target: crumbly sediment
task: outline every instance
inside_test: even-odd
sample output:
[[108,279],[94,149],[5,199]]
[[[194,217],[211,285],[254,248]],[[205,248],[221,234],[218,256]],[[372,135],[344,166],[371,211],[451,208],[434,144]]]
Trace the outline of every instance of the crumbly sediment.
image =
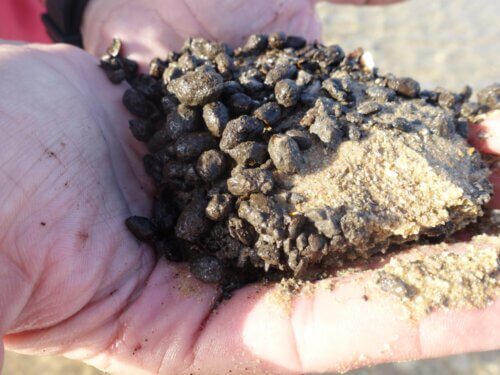
[[116,40],[100,64],[114,84],[126,79],[132,86],[123,95],[123,103],[136,118],[128,124],[134,137],[148,146],[143,165],[157,186],[151,218],[132,216],[125,223],[139,239],[152,243],[159,254],[172,261],[189,262],[192,273],[202,281],[223,285],[228,290],[251,282],[289,277],[306,280],[321,279],[331,267],[386,251],[389,246],[448,235],[478,219],[492,193],[487,167],[477,152],[467,144],[467,120],[497,105],[498,85],[492,85],[479,94],[479,103],[470,102],[470,88],[456,94],[442,89],[434,91],[422,90],[416,80],[380,72],[367,64],[360,49],[347,54],[338,46],[307,44],[303,38],[274,33],[270,35],[252,35],[242,47],[233,50],[225,44],[194,38],[187,40],[182,50],[151,62],[149,74],[138,74],[136,64],[120,55],[120,43]]

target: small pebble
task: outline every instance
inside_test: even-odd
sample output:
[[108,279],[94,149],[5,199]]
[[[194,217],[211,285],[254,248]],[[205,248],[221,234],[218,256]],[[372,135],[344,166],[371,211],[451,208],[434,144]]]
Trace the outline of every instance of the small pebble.
[[222,92],[223,86],[223,78],[217,72],[207,69],[200,69],[192,72],[188,72],[181,77],[173,80],[169,85],[169,89],[177,98],[180,102],[189,106],[201,106],[213,101],[216,101]]
[[223,132],[220,143],[220,148],[225,151],[237,146],[240,143],[245,141],[252,140],[263,131],[264,127],[262,122],[252,117],[244,115],[228,122]]
[[229,116],[228,111],[225,105],[220,102],[211,102],[213,103],[206,104],[203,108],[203,118],[206,126],[212,135],[219,138],[222,136],[222,133],[226,125],[229,120]]
[[195,277],[203,282],[213,284],[221,282],[224,276],[224,270],[221,262],[216,257],[210,256],[202,256],[195,259],[190,265],[190,271]]
[[148,241],[152,240],[156,232],[156,228],[150,219],[143,217],[137,216],[133,216],[126,219],[125,223],[127,227],[132,233],[135,237],[142,241]]
[[251,169],[244,169],[232,177],[228,179],[227,184],[229,192],[235,195],[240,196],[246,195],[252,193],[258,193],[269,194],[272,190],[274,186],[274,180],[271,172],[267,170],[264,170],[257,168]]
[[205,213],[208,218],[214,221],[220,221],[226,218],[229,214],[233,207],[233,197],[229,194],[215,194],[210,200],[205,210]]
[[258,108],[254,111],[253,116],[260,120],[268,126],[272,126],[276,124],[279,120],[281,116],[281,107],[277,103],[273,102],[269,102],[264,104]]
[[226,104],[230,112],[236,115],[240,115],[247,114],[251,111],[255,104],[252,98],[247,95],[243,93],[235,93],[227,100]]
[[295,173],[299,171],[303,165],[304,160],[299,147],[295,140],[291,136],[278,134],[272,136],[269,141],[268,150],[271,159],[278,170],[287,173]]
[[175,233],[178,238],[192,242],[198,241],[197,240],[208,231],[210,224],[209,220],[205,215],[206,202],[202,199],[193,199],[183,210],[177,220],[175,227]]
[[215,181],[222,176],[227,164],[225,155],[221,151],[215,150],[209,150],[202,153],[198,159],[196,166],[196,172],[205,182],[210,183]]
[[246,167],[253,167],[264,163],[269,157],[267,149],[267,145],[264,143],[252,141],[247,141],[239,144],[235,147],[228,151],[229,155],[239,164]]
[[399,78],[392,77],[388,79],[387,84],[389,88],[394,90],[398,93],[410,98],[414,98],[418,96],[420,92],[420,84],[412,78],[407,77],[403,77]]
[[275,87],[274,91],[277,102],[281,105],[285,107],[290,107],[295,106],[297,102],[299,97],[299,92],[298,88],[296,84],[293,80],[285,79],[278,82]]
[[174,146],[176,155],[179,159],[184,160],[188,160],[196,158],[204,151],[217,147],[217,143],[215,139],[210,133],[206,132],[196,132],[194,133],[188,133],[181,136],[177,139]]

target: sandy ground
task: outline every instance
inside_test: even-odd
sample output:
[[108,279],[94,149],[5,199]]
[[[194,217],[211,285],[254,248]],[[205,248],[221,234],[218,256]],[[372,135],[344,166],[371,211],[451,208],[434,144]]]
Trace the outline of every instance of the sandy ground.
[[[500,2],[493,0],[415,0],[385,8],[372,7],[362,8],[319,4],[320,17],[324,25],[324,38],[326,43],[337,43],[349,51],[361,45],[372,53],[381,71],[415,77],[428,89],[439,85],[457,91],[467,83],[477,90],[495,81],[500,81],[499,45],[500,41]],[[452,375],[500,375],[500,351],[457,356],[433,360],[383,365],[351,372],[350,375],[425,375],[429,374]],[[4,368],[4,375],[59,375],[93,375],[102,373],[92,368],[64,359],[47,357],[36,358],[7,353]]]

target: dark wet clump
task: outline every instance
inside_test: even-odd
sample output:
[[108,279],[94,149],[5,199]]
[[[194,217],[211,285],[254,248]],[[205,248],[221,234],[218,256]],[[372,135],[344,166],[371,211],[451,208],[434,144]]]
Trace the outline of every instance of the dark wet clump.
[[[144,168],[157,186],[151,218],[134,216],[126,220],[127,227],[139,240],[152,243],[158,255],[176,262],[189,262],[192,274],[204,282],[221,284],[226,290],[263,279],[274,280],[287,276],[318,280],[329,269],[358,258],[385,251],[390,245],[448,234],[475,220],[491,193],[486,170],[478,154],[465,141],[468,120],[490,109],[499,109],[500,87],[497,83],[479,92],[478,103],[470,102],[470,87],[456,94],[443,89],[425,90],[412,78],[381,74],[377,69],[365,65],[361,48],[347,55],[339,46],[309,44],[301,37],[275,33],[269,35],[251,35],[243,46],[234,50],[226,45],[195,37],[187,40],[181,51],[151,60],[148,74],[139,74],[136,63],[120,55],[121,43],[115,39],[100,65],[113,84],[127,80],[131,87],[124,92],[123,103],[134,117],[129,123],[131,135],[147,146],[148,152],[143,158]],[[423,210],[405,204],[406,194],[425,197],[422,191],[396,193],[397,188],[421,189],[433,169],[440,167],[436,190],[451,191],[458,186],[464,194],[451,199],[448,195],[426,200],[431,206]],[[411,292],[397,280],[387,279],[383,283],[405,295]],[[450,216],[434,217],[426,212],[443,212]],[[443,207],[432,206],[434,201],[445,202]],[[443,154],[452,159],[450,163],[442,162]],[[432,224],[418,224],[423,218]]]

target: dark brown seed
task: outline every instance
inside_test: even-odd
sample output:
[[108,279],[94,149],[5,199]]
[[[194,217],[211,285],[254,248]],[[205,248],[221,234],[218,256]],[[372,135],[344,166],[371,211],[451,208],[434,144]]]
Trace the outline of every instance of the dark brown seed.
[[105,72],[109,80],[114,84],[118,84],[124,81],[127,77],[125,70],[121,69],[116,69],[118,70],[105,70]]
[[177,62],[177,66],[184,72],[194,71],[197,67],[203,64],[203,61],[192,55],[187,54],[189,53],[183,53],[179,58]]
[[263,77],[260,71],[254,68],[251,68],[241,73],[238,79],[240,83],[247,93],[248,92],[254,94],[264,88],[264,84],[262,83]]
[[398,93],[411,98],[417,97],[420,92],[420,86],[418,82],[411,78],[407,77],[396,78],[394,77],[389,77],[387,81],[387,86],[391,89],[395,90]]
[[166,125],[165,129],[170,138],[174,140],[178,139],[181,135],[198,130],[200,129],[201,121],[199,113],[197,110],[181,104],[167,116]]
[[198,279],[206,283],[210,283],[214,284],[222,281],[224,277],[224,271],[223,266],[220,260],[215,257],[211,256],[202,256],[195,259],[190,265],[190,270],[193,275]]
[[342,103],[347,103],[349,99],[349,96],[342,85],[341,81],[337,79],[329,79],[322,82],[322,88],[326,90],[332,98]]
[[141,118],[147,118],[153,114],[156,110],[155,106],[141,93],[136,90],[131,88],[126,90],[123,96],[123,103],[128,110],[134,115]]
[[252,34],[254,35],[250,35],[242,49],[244,52],[249,53],[258,53],[264,51],[267,47],[268,42],[268,38],[266,35],[260,34]]
[[247,222],[236,216],[231,216],[228,221],[228,227],[229,233],[232,237],[236,239],[245,245],[249,246],[253,245],[257,237],[257,233],[256,233],[254,228]]
[[135,78],[133,82],[133,88],[141,93],[148,98],[152,100],[158,100],[162,95],[162,88],[160,84],[157,80],[150,76],[143,74],[141,74]]
[[298,86],[303,87],[309,85],[312,81],[314,77],[313,74],[310,73],[304,70],[299,70],[297,76],[296,82]]
[[372,99],[378,102],[379,103],[385,103],[391,101],[395,98],[395,94],[394,90],[385,87],[379,86],[371,86],[373,87],[369,87],[366,91],[366,94]]
[[126,219],[125,223],[127,227],[130,231],[136,238],[142,241],[149,241],[153,239],[156,231],[156,228],[152,222],[148,218],[144,217],[137,216],[133,216]]
[[296,173],[301,169],[304,163],[304,159],[296,142],[289,136],[281,134],[276,134],[270,138],[268,146],[268,151],[272,161],[278,170],[287,173]]
[[286,79],[294,78],[297,73],[297,67],[293,64],[278,64],[267,73],[264,83],[269,86],[273,86],[281,80]]
[[300,150],[305,150],[309,149],[312,145],[312,141],[311,136],[305,129],[299,129],[295,128],[297,129],[291,129],[286,132],[286,136],[287,135],[293,139],[297,144],[299,146]]
[[175,152],[177,157],[182,160],[190,160],[198,157],[202,152],[216,147],[217,143],[214,137],[210,133],[206,132],[198,132],[194,133],[188,133],[181,136],[176,140],[175,145]]
[[258,193],[269,194],[272,190],[274,186],[274,181],[272,173],[270,171],[257,168],[252,169],[244,169],[237,173],[227,181],[227,186],[230,193],[239,196],[247,195],[253,193]]
[[413,127],[411,123],[407,120],[404,118],[399,118],[401,117],[397,118],[393,121],[392,126],[396,129],[400,130],[404,132],[411,132],[413,129]]
[[156,199],[153,210],[153,220],[157,228],[164,231],[173,228],[173,227],[178,216],[178,212],[176,206],[172,203],[170,199]]
[[206,126],[212,135],[219,138],[222,136],[222,133],[226,125],[229,120],[229,116],[228,111],[224,104],[220,102],[211,102],[213,103],[206,104],[203,108],[203,117]]
[[188,166],[186,163],[176,160],[171,160],[164,164],[163,168],[162,169],[162,173],[165,179],[167,179],[182,178],[185,174],[187,170]]
[[161,181],[162,179],[162,166],[154,156],[149,154],[146,154],[143,158],[143,165],[145,170],[148,175],[152,177],[155,181]]
[[168,260],[174,262],[179,262],[185,260],[182,255],[180,248],[170,239],[163,239],[155,242],[155,249],[156,253],[160,256],[164,256]]
[[215,194],[210,200],[205,210],[205,213],[208,218],[214,221],[220,221],[226,218],[229,214],[233,208],[233,197],[229,194]]
[[162,75],[162,82],[164,86],[168,86],[172,81],[182,76],[182,70],[175,66],[171,65],[166,68],[165,69]]
[[295,106],[299,98],[299,90],[296,84],[293,80],[285,79],[278,82],[275,87],[274,91],[277,102],[281,105],[285,107],[290,107]]
[[244,115],[228,122],[223,132],[220,143],[220,147],[224,152],[236,146],[240,143],[246,141],[255,139],[257,135],[261,134],[264,128],[263,123],[255,118]]
[[121,58],[121,63],[122,67],[126,74],[128,80],[135,76],[138,70],[138,66],[137,62],[134,61],[126,58]]
[[268,158],[267,145],[263,143],[251,141],[241,143],[235,147],[228,151],[229,155],[239,164],[246,167],[253,167],[264,163]]
[[232,95],[236,93],[240,93],[245,92],[243,88],[238,82],[234,81],[228,81],[224,82],[223,87],[222,97],[226,99],[230,97]]
[[218,72],[222,75],[225,80],[230,79],[232,76],[232,70],[234,69],[234,65],[233,60],[228,54],[224,53],[220,53],[215,57],[215,62]]
[[441,107],[446,108],[451,108],[458,103],[458,98],[451,92],[447,90],[443,90],[439,93],[438,98],[438,102]]
[[184,180],[186,184],[190,186],[195,187],[199,186],[202,182],[202,180],[198,174],[194,165],[189,165],[184,176]]
[[161,105],[164,113],[168,115],[171,111],[172,112],[176,110],[178,105],[179,105],[178,100],[172,95],[166,95],[162,97],[161,101]]
[[269,35],[268,39],[269,47],[277,49],[281,49],[285,47],[286,39],[286,35],[282,32],[277,32]]
[[236,93],[231,95],[226,102],[227,108],[228,106],[229,111],[235,115],[239,115],[248,114],[252,110],[255,105],[254,101],[247,95],[243,93]]
[[269,102],[264,104],[258,108],[253,112],[253,116],[265,123],[266,125],[271,126],[275,125],[279,120],[281,116],[281,107],[277,103],[273,102]]
[[324,115],[316,117],[314,123],[310,126],[309,131],[314,134],[328,147],[332,149],[336,149],[339,144],[341,143],[343,135],[343,131],[338,121],[334,118],[330,116]]
[[211,60],[215,59],[217,55],[228,52],[229,48],[225,45],[221,43],[207,41],[206,39],[202,38],[191,38],[187,43],[192,54],[196,57],[200,59],[206,59]]
[[226,168],[226,157],[221,151],[215,150],[209,150],[202,153],[198,159],[196,166],[196,172],[205,182],[210,183],[215,181],[221,177]]
[[286,227],[284,220],[283,210],[279,204],[277,204],[275,200],[262,194],[252,194],[249,200],[241,201],[238,208],[238,216],[250,223],[257,232],[269,236],[275,240],[284,240],[287,234]]
[[175,225],[175,233],[178,238],[191,242],[195,242],[197,240],[208,231],[210,224],[209,220],[205,217],[205,211],[206,203],[204,199],[199,199],[195,198],[183,209]]
[[309,106],[315,105],[314,104],[319,97],[321,92],[321,84],[319,80],[315,80],[309,84],[302,92],[300,98],[301,102]]
[[148,150],[153,153],[157,152],[165,148],[169,143],[172,140],[169,135],[166,129],[161,129],[154,133],[153,136],[149,139],[148,144]]
[[213,70],[205,69],[197,69],[196,71],[186,73],[181,77],[173,80],[169,85],[169,90],[176,95],[177,99],[182,103],[191,106],[201,106],[213,101],[217,100],[221,93],[223,88],[223,80],[221,76]]
[[288,36],[285,41],[284,46],[286,48],[288,48],[299,49],[304,47],[306,43],[306,41],[303,37],[297,36]]
[[129,127],[134,137],[138,140],[142,142],[146,142],[150,139],[153,134],[153,127],[150,121],[145,119],[135,119],[129,121]]
[[149,75],[156,79],[159,79],[163,74],[168,64],[164,61],[158,58],[155,58],[150,62],[149,67]]

